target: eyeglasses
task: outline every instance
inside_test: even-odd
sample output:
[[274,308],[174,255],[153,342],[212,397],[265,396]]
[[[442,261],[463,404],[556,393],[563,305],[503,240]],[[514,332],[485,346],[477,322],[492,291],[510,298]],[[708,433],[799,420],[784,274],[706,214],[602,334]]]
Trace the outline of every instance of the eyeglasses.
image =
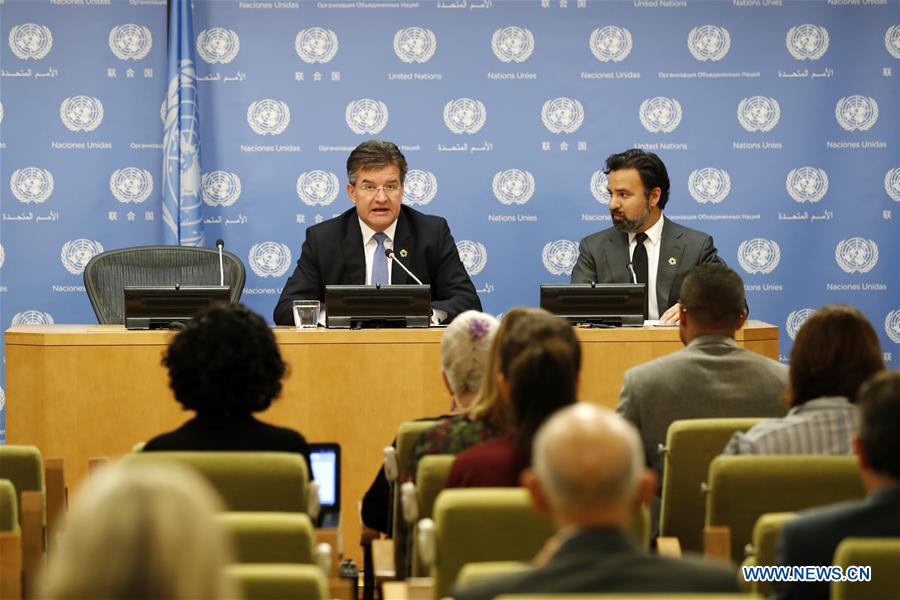
[[391,196],[396,194],[402,190],[402,184],[398,183],[391,183],[380,186],[376,186],[369,183],[365,183],[355,187],[365,196],[375,196],[379,190],[383,191],[386,196]]

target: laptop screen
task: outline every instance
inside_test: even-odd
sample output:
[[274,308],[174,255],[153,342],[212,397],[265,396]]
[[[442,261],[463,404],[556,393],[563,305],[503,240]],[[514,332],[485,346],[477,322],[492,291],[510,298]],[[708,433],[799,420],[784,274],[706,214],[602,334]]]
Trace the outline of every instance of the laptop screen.
[[310,444],[310,459],[313,476],[319,487],[319,495],[320,503],[323,508],[335,508],[339,505],[340,497],[340,450],[338,444]]

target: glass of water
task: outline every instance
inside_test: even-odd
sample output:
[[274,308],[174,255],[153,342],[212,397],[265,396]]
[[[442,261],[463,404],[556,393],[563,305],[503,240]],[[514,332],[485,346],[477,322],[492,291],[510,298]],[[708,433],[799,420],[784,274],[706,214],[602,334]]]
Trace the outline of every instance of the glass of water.
[[320,302],[317,300],[293,300],[293,317],[296,330],[302,330],[316,328],[318,323],[320,310]]

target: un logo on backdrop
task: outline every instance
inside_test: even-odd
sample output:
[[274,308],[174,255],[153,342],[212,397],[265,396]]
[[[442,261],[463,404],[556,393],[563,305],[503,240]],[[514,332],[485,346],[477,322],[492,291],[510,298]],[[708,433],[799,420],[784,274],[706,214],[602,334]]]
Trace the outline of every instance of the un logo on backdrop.
[[788,31],[786,37],[786,46],[790,54],[797,60],[817,60],[821,58],[829,48],[829,36],[828,32],[824,27],[811,24],[804,24],[792,27]]
[[271,99],[265,99],[251,102],[247,111],[247,121],[252,130],[259,135],[278,135],[284,132],[290,122],[291,116],[289,106],[283,101]]
[[545,102],[542,107],[541,114],[541,118],[544,125],[551,133],[573,133],[579,129],[583,123],[584,117],[584,111],[582,103],[578,100],[565,97],[560,97]]
[[610,200],[610,194],[608,188],[607,190],[608,179],[607,175],[601,170],[597,170],[592,175],[590,182],[590,190],[595,199],[602,204],[608,204]]
[[577,244],[570,240],[562,239],[547,243],[543,248],[542,255],[542,260],[545,267],[552,275],[570,275],[578,259],[579,254]]
[[434,174],[430,172],[422,170],[415,169],[409,171],[404,182],[404,188],[403,203],[409,205],[418,205],[423,206],[428,204],[435,198],[438,188],[437,180]]
[[742,241],[739,245],[737,253],[738,262],[745,271],[750,274],[767,274],[772,272],[778,265],[780,261],[781,253],[779,245],[773,240],[769,240],[764,238],[753,238],[753,239]]
[[99,99],[82,95],[65,98],[60,106],[59,114],[64,125],[71,131],[76,132],[80,131],[91,132],[95,130],[103,120],[104,112],[102,103]]
[[104,251],[100,242],[82,238],[65,242],[61,249],[60,258],[63,265],[69,273],[75,275],[82,274],[88,262],[96,255]]
[[117,200],[122,203],[143,203],[153,191],[153,178],[148,170],[132,167],[114,170],[110,177],[109,183],[110,191]]
[[202,198],[205,203],[210,206],[220,206],[227,207],[233,205],[240,196],[242,190],[240,179],[237,174],[226,171],[219,170],[202,174],[201,180]]
[[509,205],[521,205],[527,203],[533,195],[535,190],[535,180],[532,174],[528,171],[516,169],[509,169],[496,173],[492,182],[492,187],[494,195],[502,204]]
[[121,60],[140,60],[146,57],[152,47],[152,35],[148,27],[135,24],[125,24],[111,28],[108,38],[109,48],[116,57]]
[[641,103],[639,111],[640,122],[646,130],[652,133],[669,133],[675,130],[680,123],[682,116],[682,109],[680,103],[675,99],[660,96],[645,100]]
[[283,276],[290,266],[292,259],[291,251],[287,245],[270,241],[255,244],[249,249],[248,261],[254,273],[259,276],[264,278],[269,277],[278,278]]
[[219,27],[203,30],[198,35],[196,41],[196,49],[199,56],[206,62],[210,64],[226,64],[232,62],[240,50],[240,40],[238,35],[235,31]]
[[786,180],[786,188],[791,198],[797,202],[801,203],[808,202],[814,203],[820,201],[828,191],[829,181],[827,173],[822,169],[811,167],[803,167],[796,169],[792,169],[788,174]]
[[18,169],[13,172],[10,179],[10,189],[14,196],[22,203],[43,203],[52,195],[54,188],[54,179],[49,170],[35,167],[28,167],[23,169]]
[[836,105],[835,116],[840,126],[847,131],[867,131],[874,125],[878,118],[879,114],[878,104],[874,98],[857,95],[840,98]]
[[310,64],[319,63],[327,63],[333,59],[338,49],[338,39],[336,33],[331,30],[318,27],[314,27],[308,29],[300,30],[297,35],[295,41],[295,49],[299,57],[305,62]]
[[468,240],[460,240],[456,245],[461,261],[470,277],[477,275],[484,269],[487,264],[487,254],[486,247],[481,243]]
[[889,170],[886,172],[884,180],[884,185],[886,193],[895,201],[900,202],[900,166]]
[[19,313],[15,313],[11,321],[11,325],[50,325],[54,324],[54,319],[50,313],[34,310],[28,310]]
[[333,173],[322,170],[314,170],[301,173],[297,180],[296,189],[298,196],[302,202],[308,206],[325,206],[329,205],[337,198],[340,187],[338,177]]
[[424,63],[431,59],[435,52],[437,47],[436,37],[433,32],[429,29],[418,27],[409,27],[396,32],[393,42],[393,47],[396,54],[404,63]]
[[510,26],[496,30],[492,35],[491,44],[494,55],[501,61],[505,63],[520,63],[526,61],[531,55],[534,49],[534,37],[531,31],[525,28],[514,26]]
[[731,186],[730,176],[727,171],[717,168],[708,167],[694,170],[689,174],[688,185],[689,192],[694,199],[701,204],[710,203],[717,204],[722,202],[730,192]]
[[801,326],[815,311],[815,309],[809,308],[804,308],[792,311],[788,314],[785,325],[786,332],[792,340],[794,340]]
[[900,344],[900,309],[888,312],[885,317],[884,326],[885,331],[889,338],[895,343]]
[[885,47],[892,57],[900,60],[900,24],[889,27],[886,31],[885,36]]
[[478,132],[482,128],[486,121],[486,109],[483,103],[479,100],[468,98],[461,98],[447,102],[445,105],[443,113],[444,122],[450,131],[456,134],[473,134]]
[[725,57],[730,48],[730,34],[726,28],[713,25],[705,25],[693,28],[689,33],[688,38],[688,48],[690,52],[697,60],[704,61],[718,61]]
[[53,41],[52,33],[48,27],[32,23],[26,23],[11,28],[9,35],[9,47],[17,58],[25,60],[30,59],[40,60],[47,56],[52,47]]
[[847,273],[867,273],[873,269],[877,263],[879,256],[878,246],[873,240],[869,240],[859,237],[854,237],[839,241],[835,250],[835,259],[839,267]]
[[778,122],[780,118],[780,107],[778,102],[774,98],[761,96],[754,96],[749,98],[745,98],[740,101],[737,110],[737,117],[739,122],[744,129],[749,132],[768,132],[772,130]]
[[389,115],[387,105],[382,101],[366,98],[365,98],[348,103],[345,113],[345,119],[347,124],[354,133],[359,134],[377,134],[382,131],[388,122]]
[[624,60],[630,53],[632,49],[632,37],[630,31],[625,28],[611,25],[595,29],[591,34],[589,43],[591,51],[597,59],[603,62],[618,62]]

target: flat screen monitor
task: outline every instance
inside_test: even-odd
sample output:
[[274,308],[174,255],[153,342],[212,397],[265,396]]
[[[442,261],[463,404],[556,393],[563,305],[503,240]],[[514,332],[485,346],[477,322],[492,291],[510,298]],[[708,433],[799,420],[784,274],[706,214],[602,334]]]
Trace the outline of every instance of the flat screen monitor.
[[335,443],[316,443],[310,445],[310,460],[313,478],[318,486],[318,494],[321,508],[317,523],[318,527],[337,527],[340,510],[340,489],[341,469],[340,446]]
[[127,329],[155,329],[178,328],[194,318],[197,313],[216,303],[230,303],[230,287],[226,286],[129,286],[124,288],[124,320]]
[[430,285],[399,285],[377,286],[353,285],[328,285],[325,290],[326,326],[330,328],[384,328],[429,327],[431,313],[431,302]]
[[646,284],[615,283],[605,284],[561,284],[540,286],[540,306],[552,313],[563,317],[575,324],[587,324],[595,326],[641,326],[647,315],[647,305]]

